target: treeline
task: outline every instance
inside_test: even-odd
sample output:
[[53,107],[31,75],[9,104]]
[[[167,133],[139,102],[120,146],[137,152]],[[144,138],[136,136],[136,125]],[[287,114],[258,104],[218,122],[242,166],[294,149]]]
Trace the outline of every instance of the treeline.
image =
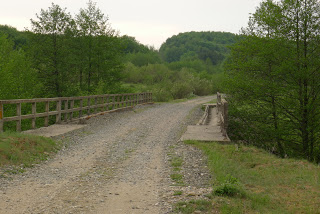
[[[229,53],[228,46],[234,43],[236,36],[230,33],[214,32],[186,32],[170,38],[161,46],[159,52],[150,47],[149,49],[137,48],[138,51],[130,51],[126,56],[126,66],[124,72],[126,86],[130,87],[134,90],[139,90],[143,89],[153,91],[156,101],[167,101],[173,99],[177,99],[189,97],[197,95],[201,96],[215,93],[217,90],[221,89],[221,84],[223,76],[222,67],[224,60]],[[174,59],[169,57],[174,56]]]
[[[161,46],[160,51],[139,43],[134,37],[126,36],[119,36],[115,30],[111,28],[107,18],[93,2],[89,1],[86,9],[81,9],[74,17],[59,5],[53,4],[46,10],[42,9],[35,20],[31,20],[32,28],[26,31],[21,32],[12,27],[0,26],[1,57],[0,62],[0,79],[5,84],[0,84],[0,99],[9,99],[43,97],[71,96],[113,93],[150,91],[154,93],[155,101],[166,101],[194,96],[211,94],[221,88],[222,70],[221,68],[226,56],[229,52],[227,46],[234,43],[235,35],[229,33],[213,32],[196,32],[182,33],[169,39]],[[187,54],[181,54],[174,60],[170,60],[170,56],[176,51]]]
[[42,9],[35,20],[31,20],[32,28],[24,32],[19,32],[13,28],[6,26],[1,26],[0,31],[0,40],[1,56],[0,60],[1,75],[0,98],[5,99],[39,97],[73,96],[78,95],[101,93],[114,93],[121,90],[121,72],[123,68],[122,58],[124,54],[123,50],[125,46],[124,42],[110,26],[108,19],[92,1],[89,1],[86,9],[80,9],[79,13],[74,17],[59,5],[53,4],[46,10]]
[[279,1],[265,0],[251,17],[248,28],[243,29],[242,37],[232,49],[231,55],[226,66],[227,77],[226,82],[226,91],[230,106],[230,133],[234,139],[241,140],[267,149],[283,157],[293,157],[304,158],[314,162],[320,163],[320,59],[320,19],[320,2],[312,0]]

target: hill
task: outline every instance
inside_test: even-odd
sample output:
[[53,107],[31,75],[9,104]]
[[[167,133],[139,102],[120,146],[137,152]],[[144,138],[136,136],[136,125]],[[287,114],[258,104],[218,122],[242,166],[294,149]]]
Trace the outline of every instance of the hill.
[[199,59],[213,65],[217,65],[221,64],[229,53],[229,46],[235,43],[236,35],[231,33],[221,32],[188,32],[184,33],[181,33],[172,37],[167,39],[165,43],[161,46],[159,51],[161,56],[163,60],[170,63],[173,62],[191,60]]

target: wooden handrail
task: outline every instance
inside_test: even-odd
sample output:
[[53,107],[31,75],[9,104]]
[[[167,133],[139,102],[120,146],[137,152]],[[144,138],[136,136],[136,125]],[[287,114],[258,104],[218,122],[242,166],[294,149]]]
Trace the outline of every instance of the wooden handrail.
[[[46,98],[27,99],[5,100],[0,100],[0,132],[4,132],[4,122],[16,121],[16,130],[21,131],[22,120],[28,119],[32,120],[31,126],[32,130],[36,128],[36,118],[44,118],[44,126],[49,126],[49,116],[56,116],[56,123],[61,123],[62,119],[65,122],[71,121],[75,119],[82,119],[84,111],[87,111],[87,117],[93,113],[113,111],[118,109],[131,108],[136,105],[143,104],[152,103],[152,93],[148,92],[143,93],[117,94],[94,95],[90,96],[68,97]],[[16,116],[5,117],[4,105],[12,105],[12,104],[16,105]],[[31,112],[27,114],[22,114],[23,106],[22,104],[31,104],[32,106]],[[44,111],[37,113],[37,105],[40,103],[44,103],[45,107]],[[50,102],[54,102],[56,107],[55,110],[50,111]],[[79,112],[77,118],[75,118],[75,112]],[[77,106],[75,102],[75,101],[77,101]]]

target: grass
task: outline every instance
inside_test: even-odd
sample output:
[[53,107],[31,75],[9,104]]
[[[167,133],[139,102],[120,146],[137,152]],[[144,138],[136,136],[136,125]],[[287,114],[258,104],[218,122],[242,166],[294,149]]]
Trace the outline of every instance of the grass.
[[216,104],[217,103],[217,99],[214,99],[209,102],[205,104]]
[[176,191],[172,194],[175,196],[179,196],[183,194],[183,191]]
[[[304,160],[288,159],[281,159],[262,150],[254,147],[241,146],[238,148],[231,144],[225,145],[217,143],[204,143],[193,141],[187,141],[186,143],[191,144],[201,149],[208,157],[208,166],[212,173],[214,186],[214,190],[210,198],[212,204],[222,213],[320,213],[320,167]],[[193,203],[191,205],[186,203],[184,208],[197,206]],[[180,213],[191,213],[186,211]]]
[[176,213],[180,213],[191,214],[197,212],[195,211],[199,211],[196,213],[210,213],[210,212],[213,208],[213,206],[211,202],[206,200],[192,200],[188,202],[179,202],[175,205],[174,212]]
[[169,147],[170,151],[167,155],[170,157],[169,160],[172,172],[172,173],[170,176],[170,178],[176,183],[174,184],[178,186],[182,186],[184,185],[183,176],[180,172],[181,172],[181,168],[183,164],[183,158],[176,154],[175,151],[175,147],[173,146],[171,146]]
[[53,139],[38,136],[28,135],[19,133],[11,132],[5,132],[0,134],[0,167],[7,166],[18,166],[29,167],[36,163],[47,159],[51,154],[56,152],[60,148],[60,144],[52,140]]

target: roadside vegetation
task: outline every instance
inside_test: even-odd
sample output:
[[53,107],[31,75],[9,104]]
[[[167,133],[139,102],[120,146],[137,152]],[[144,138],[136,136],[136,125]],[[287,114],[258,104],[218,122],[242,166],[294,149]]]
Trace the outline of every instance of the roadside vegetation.
[[194,141],[186,141],[187,144],[191,144],[202,150],[208,157],[208,166],[212,174],[213,180],[213,191],[211,195],[208,195],[208,201],[199,201],[181,202],[175,205],[177,213],[192,213],[197,210],[206,213],[211,213],[218,210],[219,212],[228,214],[231,213],[318,213],[320,209],[319,200],[320,202],[320,170],[319,166],[304,160],[292,159],[283,159],[276,156],[256,147],[240,146],[233,144],[205,143]]
[[263,148],[282,157],[290,157],[303,158],[311,162],[320,163],[320,89],[319,85],[320,75],[319,67],[320,63],[320,40],[320,2],[312,0],[299,0],[293,1],[282,0],[278,1],[270,0],[264,0],[250,19],[248,27],[243,29],[238,42],[232,48],[230,57],[227,61],[225,68],[226,77],[225,84],[225,92],[229,101],[230,125],[229,134],[232,139],[244,141],[249,144]]
[[9,169],[4,172],[8,173],[12,173],[23,172],[24,167],[30,167],[34,164],[47,159],[51,155],[58,151],[60,147],[60,143],[56,142],[49,138],[42,137],[24,134],[11,132],[5,132],[0,135],[0,167],[4,169]]
[[[172,146],[168,149],[170,149],[168,153],[169,161],[171,168],[171,172],[170,176],[171,180],[175,183],[173,184],[179,186],[184,186],[185,184],[184,185],[183,175],[181,171],[182,169],[183,161],[183,157],[180,156],[175,153],[175,148],[176,147]],[[176,192],[175,191],[174,195],[180,195],[183,193],[180,191]]]

